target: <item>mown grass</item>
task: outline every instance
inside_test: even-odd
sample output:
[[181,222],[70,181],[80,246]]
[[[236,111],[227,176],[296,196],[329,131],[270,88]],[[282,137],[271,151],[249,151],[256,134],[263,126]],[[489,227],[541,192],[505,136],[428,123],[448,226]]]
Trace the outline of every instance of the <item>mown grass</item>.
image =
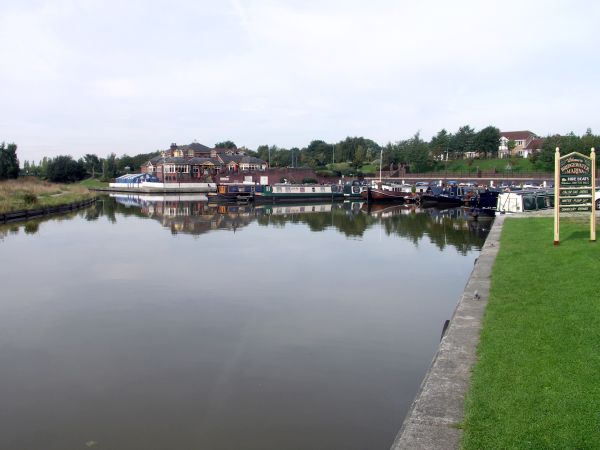
[[589,242],[589,222],[573,219],[561,221],[561,245],[553,247],[553,222],[551,218],[506,219],[501,239],[501,247],[494,266],[490,298],[486,311],[480,343],[478,348],[479,360],[473,372],[470,390],[466,400],[463,449],[583,449],[600,448],[600,243]]
[[79,184],[89,189],[100,188],[104,188],[109,186],[108,182],[101,181],[95,178],[88,178],[88,179],[81,181]]
[[55,206],[79,201],[93,197],[93,194],[84,186],[77,184],[68,185],[45,182],[33,177],[14,180],[9,180],[0,182],[0,213],[4,213],[16,211],[40,208],[50,206]]
[[[528,172],[537,171],[529,159],[523,158],[513,158],[511,159],[476,159],[472,160],[466,159],[461,159],[448,162],[448,171],[453,172],[476,172],[478,169],[482,171],[487,171],[495,169],[498,173],[515,172]],[[442,169],[446,166],[442,163]]]

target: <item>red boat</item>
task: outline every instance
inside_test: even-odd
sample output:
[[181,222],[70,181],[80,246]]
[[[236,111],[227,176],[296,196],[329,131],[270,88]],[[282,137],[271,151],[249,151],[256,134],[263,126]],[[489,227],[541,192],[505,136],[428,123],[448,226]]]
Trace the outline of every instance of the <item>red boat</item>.
[[394,184],[386,184],[381,182],[369,187],[361,193],[361,197],[365,200],[374,202],[389,201],[404,202],[406,197],[411,195],[404,190],[403,191],[402,185]]

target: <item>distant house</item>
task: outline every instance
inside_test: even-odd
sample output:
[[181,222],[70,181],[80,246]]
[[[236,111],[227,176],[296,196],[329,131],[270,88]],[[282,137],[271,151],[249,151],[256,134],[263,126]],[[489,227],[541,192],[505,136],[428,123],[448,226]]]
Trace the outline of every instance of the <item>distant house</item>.
[[267,163],[263,160],[246,155],[243,150],[237,149],[210,148],[198,143],[180,146],[173,143],[169,149],[163,151],[160,156],[153,158],[142,165],[141,172],[156,176],[162,182],[203,182],[208,178],[220,174],[243,172],[263,171],[267,170]]
[[[542,140],[534,133],[530,131],[509,131],[500,133],[500,143],[498,152],[499,158],[508,158],[514,156],[518,156],[527,158],[530,155],[535,151],[541,149],[541,144],[539,144],[539,149],[533,149],[532,144],[535,148],[538,144],[533,142]],[[508,145],[511,140],[515,143],[515,147],[511,150]]]
[[525,158],[529,158],[532,154],[538,153],[542,151],[542,147],[545,140],[544,138],[535,138],[528,143],[518,156],[521,156]]

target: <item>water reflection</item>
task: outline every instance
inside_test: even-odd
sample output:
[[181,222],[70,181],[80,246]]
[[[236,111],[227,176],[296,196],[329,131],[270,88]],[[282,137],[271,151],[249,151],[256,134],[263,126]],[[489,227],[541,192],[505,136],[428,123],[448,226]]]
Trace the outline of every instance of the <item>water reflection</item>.
[[69,220],[75,217],[82,217],[91,222],[102,217],[113,223],[117,224],[117,216],[134,216],[156,220],[175,235],[181,233],[198,236],[215,230],[227,230],[235,232],[255,222],[265,227],[284,227],[288,224],[306,224],[314,233],[333,228],[349,238],[362,238],[368,229],[381,223],[386,234],[405,238],[416,244],[426,237],[440,249],[451,245],[463,254],[471,250],[479,250],[483,244],[493,220],[471,221],[463,208],[442,209],[432,208],[421,209],[413,205],[368,204],[364,202],[349,202],[329,204],[318,203],[285,205],[238,205],[209,203],[206,196],[197,194],[164,196],[113,194],[102,198],[98,202],[87,209],[63,215],[36,219],[23,223],[0,225],[0,240],[10,233],[17,234],[21,230],[27,234],[36,234],[43,222]]
[[0,227],[2,258],[0,320],[0,448],[85,448],[90,442],[100,448],[155,449],[186,448],[233,449],[389,449],[437,347],[442,323],[451,316],[485,235],[486,226],[467,221],[461,210],[423,210],[405,206],[371,206],[360,203],[288,205],[211,205],[204,199],[173,196],[163,197],[127,196],[103,199],[85,210]]
[[[368,229],[379,223],[383,224],[385,233],[409,239],[414,244],[427,237],[441,249],[449,245],[464,253],[473,249],[480,249],[491,226],[491,221],[475,221],[469,220],[465,210],[461,208],[443,209],[430,208],[422,209],[412,205],[367,204],[363,202],[349,202],[329,204],[257,205],[230,205],[209,203],[202,198],[198,199],[192,195],[184,196],[147,196],[116,195],[112,204],[109,199],[100,206],[105,210],[113,208],[122,213],[135,213],[157,220],[174,234],[183,233],[198,235],[217,229],[235,231],[245,227],[254,221],[263,226],[284,227],[288,224],[306,224],[314,233],[333,228],[350,238],[362,238]],[[110,216],[114,218],[114,212],[110,212]]]

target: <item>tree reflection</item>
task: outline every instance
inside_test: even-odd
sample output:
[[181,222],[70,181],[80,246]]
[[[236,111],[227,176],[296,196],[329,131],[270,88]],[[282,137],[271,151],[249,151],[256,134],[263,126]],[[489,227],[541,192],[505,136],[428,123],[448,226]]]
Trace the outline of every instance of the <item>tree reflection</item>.
[[[325,204],[255,205],[214,204],[204,201],[187,201],[175,199],[146,197],[137,199],[128,196],[123,198],[117,197],[111,210],[113,214],[132,214],[141,215],[158,221],[173,234],[181,233],[199,235],[218,229],[236,231],[255,222],[260,226],[282,228],[289,224],[305,224],[313,233],[333,229],[350,238],[362,238],[367,230],[377,225],[381,225],[386,235],[395,235],[408,240],[417,245],[426,238],[442,250],[450,246],[463,254],[473,249],[481,248],[489,230],[490,224],[469,221],[461,208],[444,210],[434,209],[419,209],[412,205],[367,205],[361,202]],[[106,198],[105,203],[112,202]],[[110,210],[105,206],[104,211]]]
[[70,220],[78,216],[87,221],[94,221],[105,217],[110,223],[117,224],[119,217],[133,216],[156,220],[174,235],[182,233],[197,236],[216,230],[226,230],[235,232],[255,222],[260,226],[282,228],[289,224],[305,224],[312,232],[322,232],[326,230],[335,230],[349,238],[362,238],[367,230],[376,226],[381,226],[386,235],[396,235],[417,245],[425,238],[442,250],[449,246],[464,254],[473,249],[481,248],[493,221],[470,221],[461,208],[442,210],[433,208],[419,209],[412,205],[394,205],[376,204],[368,205],[362,202],[298,204],[288,205],[259,205],[213,204],[203,200],[182,200],[180,196],[152,196],[122,195],[114,198],[103,196],[95,203],[85,209],[57,216],[49,216],[26,222],[0,225],[0,240],[10,233],[18,233],[21,227],[26,234],[36,234],[42,223],[51,220],[57,221]]

